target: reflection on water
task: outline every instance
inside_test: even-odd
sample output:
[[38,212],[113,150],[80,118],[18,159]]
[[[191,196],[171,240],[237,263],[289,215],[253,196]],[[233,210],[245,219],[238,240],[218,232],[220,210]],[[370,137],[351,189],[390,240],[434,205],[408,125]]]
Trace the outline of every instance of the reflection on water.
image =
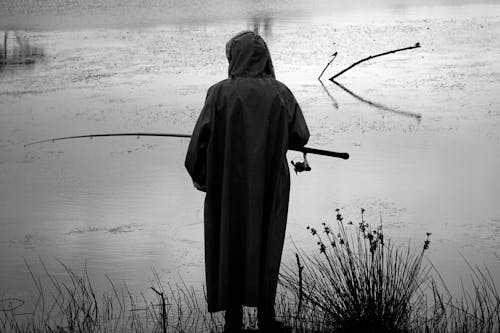
[[288,18],[330,14],[336,12],[356,12],[361,13],[369,19],[371,11],[380,8],[402,16],[407,13],[410,7],[419,6],[465,5],[479,2],[494,3],[496,0],[430,0],[412,1],[402,0],[360,1],[316,0],[312,3],[306,0],[290,0],[286,1],[276,0],[198,0],[194,1],[154,0],[73,0],[69,1],[51,0],[2,0],[0,4],[0,29],[70,28],[120,27],[143,26],[152,26],[177,22],[185,22],[195,20],[217,22],[231,20],[239,20],[265,13],[273,13]]
[[[422,115],[418,113],[400,110],[375,102],[371,101],[356,94],[338,82],[334,80],[332,82],[359,101],[368,105],[384,111],[392,112],[392,113],[408,117],[415,118],[419,122],[421,121]],[[324,88],[332,99],[334,98],[331,96],[323,85]]]
[[326,93],[329,98],[331,99],[333,107],[336,109],[340,108],[339,107],[338,103],[333,96],[329,91],[322,81],[319,78],[319,81],[323,89]]
[[264,36],[264,39],[267,40],[272,36],[272,31],[273,17],[268,13],[264,13],[266,14],[254,15],[249,22],[248,26],[249,25],[255,33]]
[[3,49],[0,55],[0,71],[4,66],[11,65],[17,65],[32,66],[37,61],[44,58],[45,54],[44,49],[40,47],[31,45],[28,38],[20,32],[14,31],[15,32],[4,31],[3,36]]

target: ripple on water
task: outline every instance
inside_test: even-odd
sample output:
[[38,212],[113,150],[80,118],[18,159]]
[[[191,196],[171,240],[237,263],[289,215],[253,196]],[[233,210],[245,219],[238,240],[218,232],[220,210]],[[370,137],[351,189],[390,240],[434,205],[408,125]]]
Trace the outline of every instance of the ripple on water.
[[93,232],[105,232],[113,234],[118,234],[139,231],[143,230],[142,225],[138,224],[125,224],[127,225],[122,225],[114,227],[99,227],[95,226],[83,228],[77,228],[73,229],[66,233],[66,234],[70,235],[75,234],[85,234]]

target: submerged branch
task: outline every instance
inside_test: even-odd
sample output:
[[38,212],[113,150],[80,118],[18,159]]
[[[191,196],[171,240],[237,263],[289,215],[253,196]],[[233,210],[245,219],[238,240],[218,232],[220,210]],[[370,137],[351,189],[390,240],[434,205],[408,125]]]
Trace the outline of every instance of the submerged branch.
[[335,52],[332,54],[332,58],[327,64],[322,71],[318,77],[318,79],[321,83],[321,77],[329,66],[333,61],[336,57],[337,56],[337,52]]
[[362,59],[358,61],[341,71],[336,74],[330,78],[329,79],[329,80],[334,82],[335,78],[336,78],[352,68],[361,63],[377,57],[378,57],[394,53],[407,50],[418,48],[421,46],[420,43],[417,43],[413,46],[407,47],[381,53],[380,54],[372,55],[366,58]]

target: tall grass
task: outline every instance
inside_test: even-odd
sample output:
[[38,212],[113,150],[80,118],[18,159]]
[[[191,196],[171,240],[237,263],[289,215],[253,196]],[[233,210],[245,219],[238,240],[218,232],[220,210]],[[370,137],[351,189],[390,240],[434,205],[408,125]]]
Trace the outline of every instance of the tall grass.
[[426,325],[427,331],[438,332],[477,332],[481,333],[500,332],[500,295],[498,292],[495,281],[487,267],[471,266],[464,257],[470,269],[470,280],[472,287],[468,289],[464,288],[464,283],[462,279],[462,291],[460,297],[454,297],[448,290],[441,278],[442,288],[439,289],[435,283],[432,289],[434,298],[433,309],[433,316],[428,320]]
[[[222,331],[223,321],[220,315],[209,315],[205,310],[205,305],[200,305],[199,296],[195,291],[184,284],[174,285],[162,283],[157,273],[153,271],[154,277],[151,281],[151,294],[140,293],[139,297],[132,294],[126,284],[118,286],[106,275],[109,284],[107,293],[96,295],[86,268],[80,275],[61,262],[66,272],[67,282],[62,281],[48,271],[44,263],[40,259],[44,272],[44,279],[49,285],[42,283],[42,277],[35,275],[27,263],[27,267],[37,291],[34,303],[28,311],[24,309],[22,300],[0,298],[0,332],[79,332],[83,333],[100,332],[211,332]],[[162,297],[157,292],[161,293]]]
[[382,226],[372,230],[362,217],[354,236],[345,229],[342,215],[337,210],[336,219],[338,232],[324,222],[321,232],[309,227],[311,234],[317,238],[320,253],[310,254],[300,251],[298,256],[303,264],[302,281],[297,280],[293,267],[285,266],[282,276],[283,284],[298,295],[299,302],[303,302],[306,318],[300,311],[297,315],[304,330],[308,329],[307,319],[310,312],[320,312],[322,317],[320,331],[349,332],[363,331],[378,332],[398,332],[410,330],[413,319],[411,315],[425,306],[424,298],[419,289],[429,278],[429,269],[422,264],[424,248],[415,253],[408,248],[403,250],[394,247],[384,239]]
[[288,264],[282,269],[281,283],[295,298],[296,307],[294,324],[298,332],[498,332],[500,299],[493,278],[487,269],[471,268],[473,275],[473,291],[466,291],[464,287],[462,297],[456,300],[451,296],[439,274],[425,256],[425,252],[429,247],[431,234],[427,233],[422,247],[412,250],[410,244],[405,248],[395,247],[384,238],[382,224],[373,229],[365,220],[362,208],[360,222],[356,224],[350,222],[344,223],[344,219],[338,209],[336,213],[336,229],[323,222],[321,231],[308,227],[309,232],[316,238],[319,251],[313,254],[298,250],[297,257],[297,267]]
[[[320,231],[308,227],[319,248],[313,253],[297,250],[296,263],[283,265],[276,305],[277,316],[297,332],[500,332],[500,297],[494,279],[488,269],[470,265],[472,288],[463,287],[460,297],[452,296],[439,274],[424,255],[430,244],[429,233],[421,246],[416,249],[394,246],[384,236],[382,225],[373,228],[365,221],[363,209],[360,223],[345,222],[339,210],[336,214],[335,229],[324,222]],[[36,276],[27,263],[37,294],[32,304],[24,304],[24,300],[0,298],[0,332],[205,332],[223,332],[223,313],[210,314],[206,311],[205,291],[197,291],[183,283],[177,286],[162,282],[155,270],[147,291],[134,295],[125,284],[118,285],[106,276],[109,284],[107,292],[99,294],[95,291],[85,267],[79,274],[61,262],[66,274],[58,278],[49,272],[42,260],[43,276]],[[257,327],[256,310],[247,308],[244,314],[244,327]]]

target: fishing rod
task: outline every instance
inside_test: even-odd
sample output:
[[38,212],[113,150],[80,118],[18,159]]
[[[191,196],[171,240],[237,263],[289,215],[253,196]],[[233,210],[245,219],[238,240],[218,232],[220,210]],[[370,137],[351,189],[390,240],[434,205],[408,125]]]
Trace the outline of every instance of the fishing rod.
[[[48,142],[53,142],[61,140],[84,138],[104,137],[123,136],[135,136],[138,138],[142,136],[167,137],[185,138],[189,138],[192,136],[188,134],[162,133],[144,133],[141,132],[137,133],[115,133],[95,134],[61,137],[48,139],[29,143],[23,146],[26,147],[37,144]],[[297,151],[301,152],[305,154],[313,154],[338,158],[345,159],[350,158],[348,153],[337,152],[313,148],[307,147],[301,147],[299,148],[289,148],[289,150]]]

